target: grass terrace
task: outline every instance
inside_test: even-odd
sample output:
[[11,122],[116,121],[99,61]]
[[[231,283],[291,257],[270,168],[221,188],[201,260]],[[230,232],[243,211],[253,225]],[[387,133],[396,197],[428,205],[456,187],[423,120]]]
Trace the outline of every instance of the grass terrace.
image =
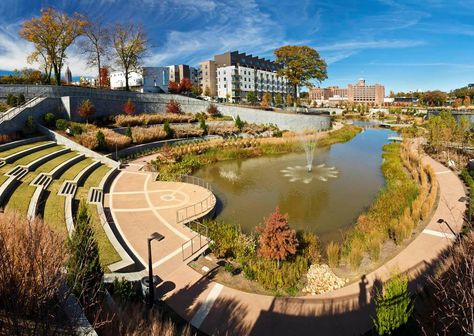
[[29,144],[27,144],[16,147],[0,152],[0,157],[4,158],[10,155],[17,153],[21,151],[35,147],[49,142],[51,141],[38,141],[40,142],[36,142]]

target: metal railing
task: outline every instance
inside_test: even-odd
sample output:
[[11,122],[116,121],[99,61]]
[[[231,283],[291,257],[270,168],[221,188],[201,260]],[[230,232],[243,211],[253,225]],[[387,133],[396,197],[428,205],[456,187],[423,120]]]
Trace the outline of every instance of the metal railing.
[[[208,237],[209,232],[209,228],[205,225],[196,221],[191,221],[188,226],[192,231],[197,232],[192,238],[182,244],[182,259],[183,261],[194,255],[197,252],[209,244],[210,240]],[[190,253],[184,253],[190,249]],[[193,228],[194,225],[194,230]]]
[[200,178],[194,176],[184,175],[178,175],[176,180],[186,183],[197,185],[206,189],[209,191],[209,195],[203,200],[187,206],[180,208],[176,211],[176,224],[185,224],[205,213],[212,209],[216,203],[216,198],[212,192],[212,188],[211,184],[204,180]]
[[16,116],[24,110],[28,108],[32,107],[41,102],[44,97],[40,96],[38,96],[29,100],[23,104],[23,105],[10,108],[10,109],[3,113],[0,113],[0,123],[4,122],[4,121],[13,119]]

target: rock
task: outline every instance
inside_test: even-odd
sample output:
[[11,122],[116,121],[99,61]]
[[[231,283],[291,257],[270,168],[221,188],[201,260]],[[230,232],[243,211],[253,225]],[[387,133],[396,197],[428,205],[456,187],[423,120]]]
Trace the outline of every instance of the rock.
[[344,286],[348,281],[347,279],[342,279],[335,275],[329,267],[328,265],[324,264],[319,265],[317,264],[312,264],[309,269],[306,276],[306,285],[303,289],[303,292],[313,295],[329,292],[335,290]]

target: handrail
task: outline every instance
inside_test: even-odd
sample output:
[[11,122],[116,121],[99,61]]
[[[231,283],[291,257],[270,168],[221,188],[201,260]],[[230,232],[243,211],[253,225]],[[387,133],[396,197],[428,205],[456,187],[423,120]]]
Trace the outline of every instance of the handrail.
[[[182,244],[182,259],[183,261],[194,255],[194,253],[200,250],[205,246],[209,244],[210,240],[208,236],[209,232],[209,227],[203,224],[196,221],[191,221],[188,227],[194,231],[198,233]],[[191,248],[191,252],[189,256],[185,256],[185,250],[188,244]],[[199,239],[199,243],[197,248],[195,249],[194,239],[198,237]],[[192,226],[194,223],[196,227],[196,230],[193,230]],[[204,238],[204,245],[203,242],[203,236]]]
[[12,119],[21,112],[25,109],[33,106],[37,104],[37,102],[36,101],[42,98],[45,98],[42,96],[36,96],[24,103],[23,105],[19,106],[13,107],[5,112],[0,114],[0,123],[1,123],[6,120],[10,120]]
[[180,208],[176,211],[176,224],[185,224],[191,220],[189,219],[194,219],[199,216],[207,212],[215,206],[216,199],[212,191],[212,187],[210,183],[200,178],[194,176],[184,175],[177,175],[177,180],[186,183],[197,185],[206,189],[209,191],[209,195],[203,200],[187,206]]

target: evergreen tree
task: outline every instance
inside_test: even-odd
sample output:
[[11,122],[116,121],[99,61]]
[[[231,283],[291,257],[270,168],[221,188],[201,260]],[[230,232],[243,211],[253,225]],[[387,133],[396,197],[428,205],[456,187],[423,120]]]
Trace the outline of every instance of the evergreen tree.
[[281,105],[283,103],[283,99],[281,93],[278,93],[275,97],[275,101],[276,105]]
[[240,131],[241,131],[244,125],[244,122],[241,120],[239,115],[238,114],[235,120],[235,125],[239,130]]
[[83,309],[92,310],[99,304],[103,291],[102,284],[103,270],[99,258],[99,251],[97,242],[94,237],[94,232],[92,228],[90,215],[85,203],[81,201],[75,220],[75,225],[74,230],[68,242],[68,246],[70,253],[70,257],[67,264],[67,274],[68,284],[72,292],[82,305]]

